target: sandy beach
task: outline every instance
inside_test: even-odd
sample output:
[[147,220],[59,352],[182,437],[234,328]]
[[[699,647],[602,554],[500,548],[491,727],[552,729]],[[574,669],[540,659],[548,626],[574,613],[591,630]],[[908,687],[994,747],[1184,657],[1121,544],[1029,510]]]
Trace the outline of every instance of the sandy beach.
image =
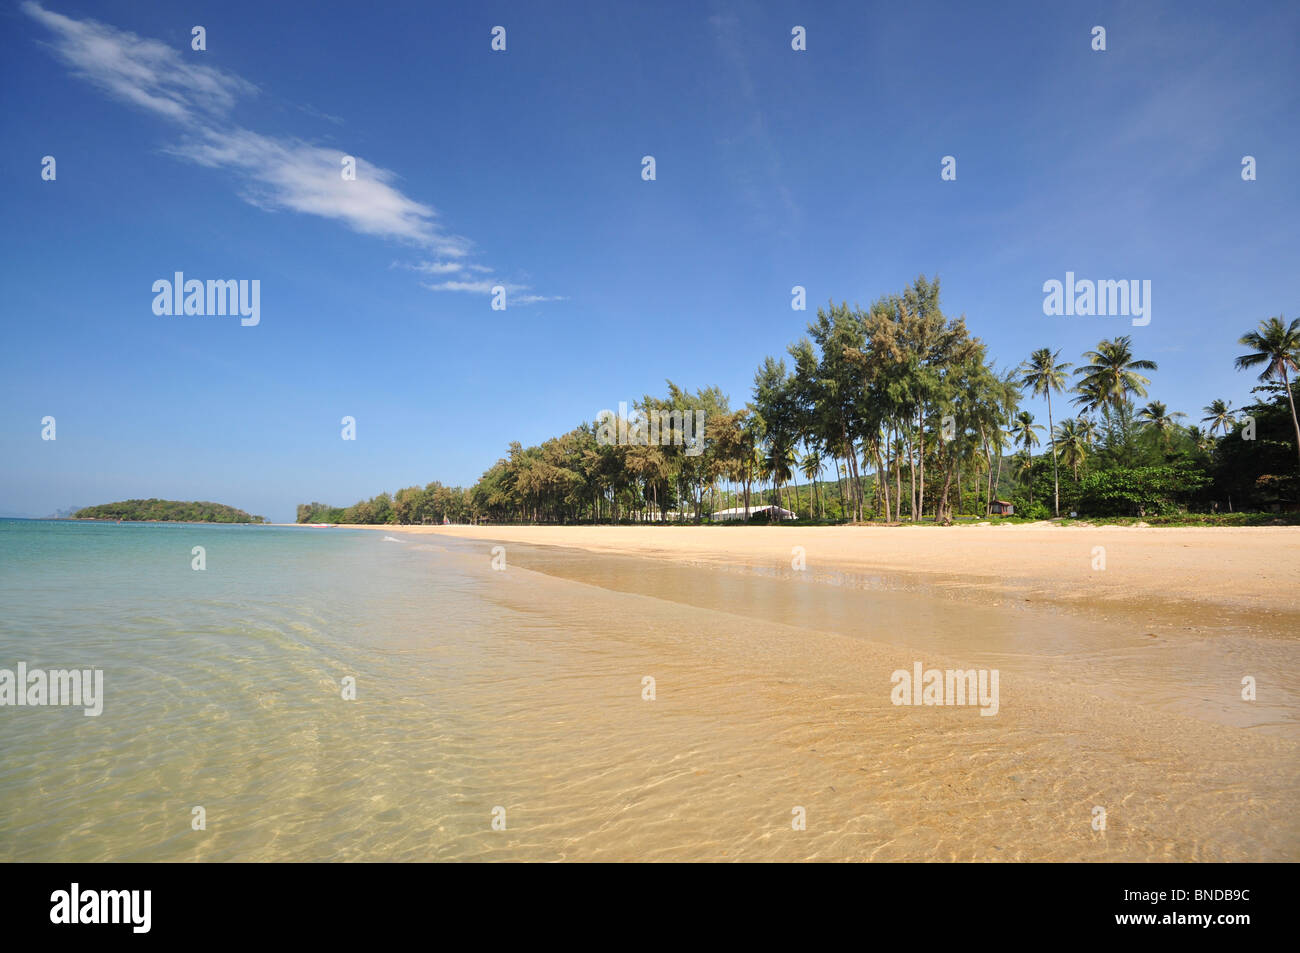
[[[1300,855],[1296,806],[1300,766],[1300,645],[1296,643],[1298,530],[1025,527],[376,527],[396,542],[422,544],[479,573],[492,597],[527,619],[558,620],[568,634],[541,639],[522,629],[532,664],[546,666],[536,686],[505,663],[515,639],[494,639],[517,697],[501,731],[519,739],[512,772],[529,777],[539,817],[583,817],[558,831],[569,857],[940,860],[1296,860]],[[1000,671],[1001,703],[995,718],[968,708],[901,707],[891,703],[891,673],[918,665]],[[817,822],[791,838],[790,810],[807,806]],[[645,675],[657,678],[658,700],[648,705],[637,692]],[[1259,699],[1242,699],[1243,675],[1259,681]],[[504,544],[505,572],[488,568],[495,545]],[[790,567],[795,546],[806,550],[806,572]],[[590,803],[602,804],[602,826],[590,830]],[[1106,550],[1106,569],[1092,569],[1098,546]],[[1106,811],[1106,829],[1093,828],[1098,809]],[[561,793],[538,797],[558,777]]]
[[[1285,568],[1294,533],[1127,533],[1135,540],[1204,536],[1200,558],[1236,568],[1215,604],[1154,599],[1162,570],[1175,593],[1192,589],[1198,577],[1147,564],[1131,599],[1087,600],[1087,576],[1068,603],[1028,594],[1053,584],[1044,570],[1009,577],[954,571],[980,557],[943,539],[998,540],[997,530],[684,528],[376,530],[67,522],[4,526],[11,551],[26,553],[0,581],[0,643],[8,656],[46,667],[87,656],[107,673],[102,716],[24,706],[0,720],[0,746],[9,754],[0,778],[0,860],[127,861],[525,860],[1246,861],[1300,859],[1300,644],[1285,592],[1248,589],[1254,609],[1231,603],[1228,587],[1247,584],[1252,538]],[[997,550],[1008,574],[1037,560],[1062,567],[1096,543],[1087,532],[1008,531],[1021,550]],[[971,673],[980,697],[896,700],[897,676],[916,672]],[[933,576],[882,571],[877,554],[930,545]],[[189,828],[191,807],[204,804],[216,821],[206,837]],[[1124,551],[1123,530],[1102,535],[1107,552]],[[206,547],[209,569],[193,571],[192,546]],[[84,583],[74,590],[48,582],[71,571]],[[791,568],[792,547],[806,548],[807,570]],[[1257,697],[1242,698],[1245,676],[1258,683]]]
[[1266,625],[1270,616],[1300,616],[1300,527],[1201,528],[1065,527],[1045,523],[950,527],[904,526],[783,527],[621,526],[377,526],[372,529],[577,549],[592,553],[643,557],[719,567],[790,570],[795,547],[803,547],[808,571],[883,575],[880,584],[898,587],[927,586],[988,601],[1009,597],[1047,601],[1097,612],[1132,609],[1157,603],[1190,611],[1257,612]]

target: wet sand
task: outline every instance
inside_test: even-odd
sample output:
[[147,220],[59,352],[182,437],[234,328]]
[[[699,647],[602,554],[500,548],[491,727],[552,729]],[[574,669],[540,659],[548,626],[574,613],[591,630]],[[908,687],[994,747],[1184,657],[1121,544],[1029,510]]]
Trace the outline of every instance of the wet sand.
[[804,547],[808,570],[836,570],[857,574],[886,574],[893,585],[931,584],[949,591],[1048,599],[1103,610],[1110,604],[1133,605],[1145,599],[1218,609],[1248,610],[1300,620],[1300,527],[1203,528],[1067,527],[1044,524],[948,527],[916,526],[885,527],[507,526],[400,527],[402,532],[580,549],[588,552],[648,557],[696,564],[778,570],[790,568],[793,547]]
[[[647,557],[384,527],[384,532],[67,524],[31,532],[25,559],[0,578],[3,656],[51,666],[82,658],[107,672],[103,716],[37,707],[11,709],[0,724],[0,859],[76,861],[571,860],[896,860],[921,861],[1300,860],[1300,652],[1295,629],[1276,624],[1280,612],[1151,600],[1062,602],[829,567],[809,536],[807,569],[774,559],[790,538],[772,530],[771,561]],[[997,714],[986,705],[895,705],[893,674],[926,669],[998,672]],[[190,544],[209,546],[209,571],[190,570]],[[190,827],[195,804],[208,811],[206,831]],[[1243,675],[1258,680],[1258,698],[1241,698]],[[746,530],[713,530],[733,546]],[[686,539],[656,528],[654,540]],[[938,539],[954,533],[899,530]]]
[[[479,567],[500,604],[564,624],[571,638],[534,646],[549,673],[540,679],[510,677],[516,701],[501,724],[523,803],[570,859],[1183,860],[1300,860],[1300,644],[1283,621],[1293,612],[1295,532],[1126,530],[685,528],[384,528],[399,538],[426,542]],[[976,707],[894,705],[891,673],[924,667],[1000,670],[999,714],[984,718]],[[885,568],[908,552],[925,552],[928,574],[898,575]],[[489,570],[491,544],[505,544],[506,570]],[[790,546],[806,547],[808,570],[790,568]],[[1107,570],[1090,569],[1093,545],[1107,546]],[[1242,676],[1257,678],[1260,698],[1241,699]],[[656,700],[641,698],[641,678],[656,678]],[[791,828],[794,809],[806,809],[807,830]],[[1106,830],[1092,828],[1098,807],[1105,810]],[[1250,574],[1268,571],[1267,586]]]

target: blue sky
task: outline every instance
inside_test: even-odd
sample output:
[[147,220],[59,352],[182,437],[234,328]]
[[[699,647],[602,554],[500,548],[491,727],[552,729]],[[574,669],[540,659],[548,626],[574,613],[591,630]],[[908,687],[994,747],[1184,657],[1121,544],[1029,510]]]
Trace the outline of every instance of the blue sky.
[[[672,381],[691,389],[716,384],[742,405],[763,356],[782,353],[827,298],[867,304],[923,273],[941,276],[945,312],[964,315],[1002,366],[1048,345],[1072,361],[1102,338],[1132,333],[1138,354],[1160,362],[1150,395],[1193,417],[1215,396],[1246,403],[1254,376],[1233,371],[1237,337],[1268,315],[1300,313],[1300,5],[975,3],[351,4],[43,2],[0,6],[0,207],[6,227],[0,231],[0,514],[43,515],[61,507],[140,497],[217,500],[284,521],[306,500],[340,503],[432,479],[469,484],[517,439],[532,444]],[[1139,329],[1121,317],[1044,317],[1042,283],[1077,276],[1152,281],[1152,323]],[[154,315],[152,283],[177,271],[198,279],[260,279],[262,319]],[[791,311],[790,288],[807,287],[810,312]],[[357,182],[340,180],[342,154],[359,159]],[[508,288],[506,311],[490,309],[490,285]],[[790,50],[793,25],[807,27],[807,52]],[[957,158],[957,181],[940,181],[942,156]],[[1241,180],[1242,156],[1256,156],[1258,181]],[[657,181],[641,180],[641,156],[656,157]],[[1107,51],[1090,49],[1092,26],[1107,28]],[[342,416],[357,418],[357,441],[340,439]],[[507,51],[492,52],[490,30],[506,26]],[[57,418],[57,441],[41,440],[43,416]],[[193,25],[205,26],[207,51],[191,50]],[[44,155],[56,157],[57,179],[41,180]]]

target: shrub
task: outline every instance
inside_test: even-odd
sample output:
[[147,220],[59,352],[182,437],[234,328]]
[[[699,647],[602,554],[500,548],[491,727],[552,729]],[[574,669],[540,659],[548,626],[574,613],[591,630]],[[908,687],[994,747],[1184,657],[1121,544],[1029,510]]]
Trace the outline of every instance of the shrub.
[[1090,515],[1146,516],[1175,513],[1181,501],[1208,483],[1208,478],[1201,472],[1182,466],[1158,466],[1153,467],[1117,468],[1090,474],[1082,481],[1080,489],[1080,509]]
[[1045,504],[1040,501],[1035,501],[1023,510],[1017,509],[1016,513],[1029,519],[1034,520],[1045,520],[1053,518],[1051,511]]

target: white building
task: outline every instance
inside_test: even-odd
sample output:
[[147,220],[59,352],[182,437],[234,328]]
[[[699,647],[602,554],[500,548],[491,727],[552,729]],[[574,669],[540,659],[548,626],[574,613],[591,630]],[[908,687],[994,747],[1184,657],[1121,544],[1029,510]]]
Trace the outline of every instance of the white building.
[[[796,514],[791,511],[775,505],[758,506],[751,506],[748,511],[750,518],[759,515],[766,515],[768,519],[793,520],[797,518]],[[713,512],[712,519],[716,521],[744,520],[746,512],[745,507],[734,507]]]

